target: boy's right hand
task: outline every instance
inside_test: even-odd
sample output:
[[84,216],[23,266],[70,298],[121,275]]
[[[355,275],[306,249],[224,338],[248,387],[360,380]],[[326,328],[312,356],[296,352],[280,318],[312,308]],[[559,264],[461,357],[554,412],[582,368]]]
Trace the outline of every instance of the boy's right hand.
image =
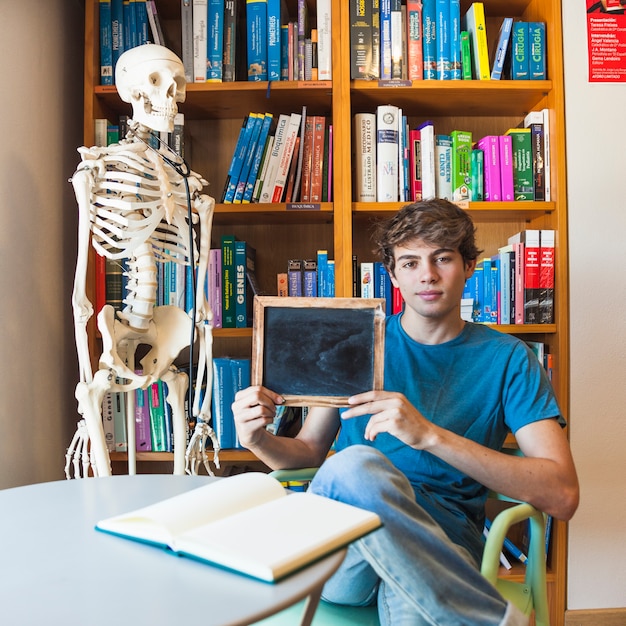
[[238,392],[232,405],[235,425],[240,444],[249,450],[259,444],[262,437],[267,433],[266,426],[272,422],[276,414],[276,406],[284,403],[282,396],[262,386],[252,386]]

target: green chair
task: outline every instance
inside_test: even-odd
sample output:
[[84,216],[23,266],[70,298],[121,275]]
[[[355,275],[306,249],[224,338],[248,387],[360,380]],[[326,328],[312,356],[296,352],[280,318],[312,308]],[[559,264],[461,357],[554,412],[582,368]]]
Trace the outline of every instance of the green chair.
[[[549,609],[547,596],[545,550],[545,522],[543,514],[527,503],[516,503],[500,512],[493,521],[486,541],[480,572],[495,586],[505,599],[511,602],[525,614],[530,616],[534,609],[536,626],[549,626]],[[525,520],[530,520],[530,542],[524,582],[515,582],[498,576],[500,568],[500,557],[505,537],[510,527]],[[334,605],[321,601],[313,618],[312,626],[380,626],[376,607],[348,607]],[[256,626],[293,626],[300,618],[303,611],[303,603],[299,603],[270,618],[257,622]],[[305,483],[311,480],[316,473],[316,467],[294,470],[276,470],[270,474],[287,485]]]

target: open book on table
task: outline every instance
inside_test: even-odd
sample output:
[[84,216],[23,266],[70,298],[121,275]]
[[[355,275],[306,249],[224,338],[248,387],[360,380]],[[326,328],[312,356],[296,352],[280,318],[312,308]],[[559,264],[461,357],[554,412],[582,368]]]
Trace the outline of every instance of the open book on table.
[[274,582],[378,528],[382,523],[377,515],[350,505],[310,493],[290,493],[274,478],[260,472],[252,472],[218,480],[204,486],[131,512],[99,521],[96,525],[97,530],[163,547],[177,554],[209,562],[269,582]]

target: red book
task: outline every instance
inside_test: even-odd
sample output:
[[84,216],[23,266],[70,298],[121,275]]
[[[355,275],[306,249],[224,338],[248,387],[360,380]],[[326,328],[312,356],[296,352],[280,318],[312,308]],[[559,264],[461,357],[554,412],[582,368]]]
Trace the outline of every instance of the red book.
[[555,276],[555,230],[540,230],[540,259],[539,282],[539,300],[538,304],[539,312],[539,323],[546,324],[550,324],[554,323],[554,298]]
[[312,116],[307,116],[305,123],[303,155],[301,179],[301,185],[300,202],[311,202],[311,176],[312,154],[313,130],[314,122]]
[[539,323],[539,289],[540,267],[540,231],[535,229],[526,229],[509,238],[509,243],[522,243],[524,247],[523,262],[524,266],[523,270],[524,284],[523,296],[524,308],[524,318],[523,323],[528,324],[535,324]]
[[392,284],[392,315],[400,312],[403,310],[404,302],[402,295],[399,288]]

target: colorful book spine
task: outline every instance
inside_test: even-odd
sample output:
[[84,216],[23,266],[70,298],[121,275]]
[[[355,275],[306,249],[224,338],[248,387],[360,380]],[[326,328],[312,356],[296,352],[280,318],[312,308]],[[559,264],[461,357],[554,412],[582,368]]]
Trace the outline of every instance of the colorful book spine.
[[491,74],[491,80],[497,80],[501,79],[504,68],[506,55],[509,48],[509,45],[513,23],[513,18],[509,17],[505,17],[500,28],[498,39],[494,53]]
[[451,134],[452,149],[451,156],[452,178],[452,200],[456,201],[469,200],[471,196],[471,164],[472,142],[472,135],[471,131],[453,130]]
[[461,30],[459,38],[460,38],[461,55],[462,75],[462,80],[472,80],[473,76],[472,71],[472,61],[470,37],[469,33],[465,30]]
[[273,114],[266,112],[263,117],[263,121],[260,128],[257,142],[242,198],[242,204],[251,203],[255,184],[255,182],[258,176],[263,156],[266,146],[273,119]]
[[513,128],[506,131],[505,135],[510,135],[512,143],[513,165],[514,199],[517,201],[532,201],[534,197],[533,168],[531,137],[531,132],[529,128]]
[[498,136],[500,172],[501,184],[501,197],[502,201],[515,201],[513,162],[513,150],[511,137],[507,135]]
[[234,433],[234,420],[231,407],[234,400],[234,387],[232,379],[232,371],[229,357],[217,357],[213,359],[213,382],[212,405],[212,424],[220,447],[227,449],[231,449],[235,446]]
[[453,81],[462,79],[462,60],[460,35],[461,29],[461,17],[460,0],[449,0],[449,22],[450,52],[450,77]]
[[111,0],[111,38],[112,60],[113,71],[114,71],[118,60],[125,50],[124,30],[130,28],[130,24],[124,24],[124,11],[123,0]]
[[326,119],[324,116],[314,116],[313,121],[313,134],[312,141],[311,166],[310,202],[321,202],[322,198],[322,181],[324,161],[324,147],[325,141]]
[[165,414],[163,392],[162,381],[157,381],[149,386],[148,392],[150,419],[150,426],[152,451],[159,452],[167,451],[166,433],[165,424]]
[[424,80],[433,80],[437,78],[437,58],[436,35],[436,0],[423,0],[422,14],[423,22],[422,40],[423,50],[423,76]]
[[473,73],[475,79],[482,80],[490,80],[490,69],[484,6],[482,2],[473,2],[465,14],[464,19],[463,28],[469,33],[472,46],[472,51]]
[[350,30],[350,75],[351,79],[368,79],[373,78],[372,29],[372,6],[370,2],[365,2],[361,0],[349,0]]
[[112,42],[112,28],[111,5],[111,0],[100,0],[98,5],[100,30],[99,46],[100,60],[100,85],[114,85],[113,63]]
[[378,202],[393,202],[398,201],[398,168],[399,162],[398,107],[391,105],[378,105],[376,115],[376,127],[377,139],[376,143],[377,161],[377,180],[376,185]]
[[483,165],[484,185],[484,201],[501,201],[501,191],[499,155],[499,145],[498,136],[494,135],[489,135],[480,139],[477,143],[477,147],[483,151],[484,155]]
[[267,42],[267,0],[246,0],[247,47],[247,75],[248,81],[266,81],[268,77]]
[[449,0],[436,0],[436,23],[435,27],[436,35],[436,78],[440,80],[451,80],[451,73],[450,69],[451,65],[450,12],[450,7]]
[[303,262],[303,297],[318,297],[317,284],[317,261],[314,259],[305,259]]
[[418,201],[422,199],[421,160],[421,146],[420,131],[417,129],[411,129],[409,132],[409,174],[410,196],[410,200],[414,201]]
[[545,117],[543,111],[531,111],[526,116],[524,120],[524,127],[530,129],[531,133],[531,145],[533,164],[534,196],[534,201],[548,201],[549,197],[547,191],[547,177],[549,161],[549,149],[547,149],[547,134],[544,122]]
[[224,14],[225,6],[223,0],[209,0],[207,16],[208,22],[207,57],[206,81],[211,82],[222,82],[223,76],[223,53],[224,31]]
[[268,163],[259,200],[262,203],[268,203],[272,201],[274,186],[274,182],[283,151],[290,121],[290,115],[286,114],[280,114],[277,124],[272,149],[268,156]]
[[436,181],[436,194],[437,198],[452,200],[452,138],[448,135],[435,135]]
[[516,21],[512,26],[511,41],[511,78],[515,80],[528,80],[530,76],[530,67],[529,54],[530,52],[528,23]]
[[421,0],[407,0],[406,9],[406,14],[407,32],[406,36],[407,42],[407,78],[410,80],[423,80],[423,74],[422,22],[422,4]]
[[478,148],[473,148],[471,155],[471,180],[470,201],[484,201],[484,151]]
[[303,292],[302,259],[289,259],[287,268],[288,288],[288,295],[291,297],[302,297]]
[[243,198],[255,157],[258,142],[265,116],[262,114],[252,114],[255,119],[248,142],[245,155],[241,167],[235,189],[234,194],[227,194],[228,198],[232,198],[232,204],[242,204]]
[[234,287],[235,297],[235,327],[240,328],[245,328],[250,326],[252,321],[252,298],[247,277],[249,271],[254,273],[256,268],[256,250],[245,241],[235,240],[234,247],[235,283]]
[[361,298],[375,298],[374,291],[374,262],[362,262],[360,268],[360,274]]
[[380,80],[389,80],[392,78],[391,55],[392,42],[391,37],[391,0],[380,0]]
[[235,146],[228,172],[222,198],[222,203],[232,203],[246,155],[251,134],[254,127],[258,119],[258,114],[254,113],[250,113],[243,121]]
[[281,0],[267,0],[267,80],[272,81],[279,81],[281,77]]
[[391,0],[390,5],[390,24],[391,46],[391,79],[401,80],[405,74],[405,65],[406,61],[404,49],[405,41],[403,27],[403,21],[401,0]]
[[546,25],[542,22],[530,22],[528,26],[529,42],[529,76],[530,80],[545,80],[547,76],[546,73]]
[[390,277],[383,263],[377,260],[374,264],[374,297],[383,299],[385,302],[385,309],[386,315],[390,315],[393,309],[392,294],[392,285]]
[[354,116],[354,173],[355,201],[360,202],[376,202],[377,198],[376,191],[376,116],[372,113],[359,113]]
[[[135,439],[136,451],[141,452],[151,451],[150,417],[149,406],[148,391],[143,389],[135,389]],[[135,373],[141,374],[140,371]]]
[[221,238],[222,264],[222,328],[235,328],[235,271],[234,248],[236,238],[232,235],[225,234]]
[[284,144],[278,161],[271,194],[271,202],[276,203],[281,202],[285,193],[290,166],[294,155],[294,149],[300,128],[301,114],[297,113],[292,113],[289,118],[284,137]]
[[306,42],[310,37],[309,10],[308,5],[306,0],[297,0],[297,80],[306,80],[305,71],[305,54]]
[[542,229],[540,232],[540,265],[539,288],[539,324],[551,324],[555,322],[554,309],[555,267],[555,231],[550,229]]

